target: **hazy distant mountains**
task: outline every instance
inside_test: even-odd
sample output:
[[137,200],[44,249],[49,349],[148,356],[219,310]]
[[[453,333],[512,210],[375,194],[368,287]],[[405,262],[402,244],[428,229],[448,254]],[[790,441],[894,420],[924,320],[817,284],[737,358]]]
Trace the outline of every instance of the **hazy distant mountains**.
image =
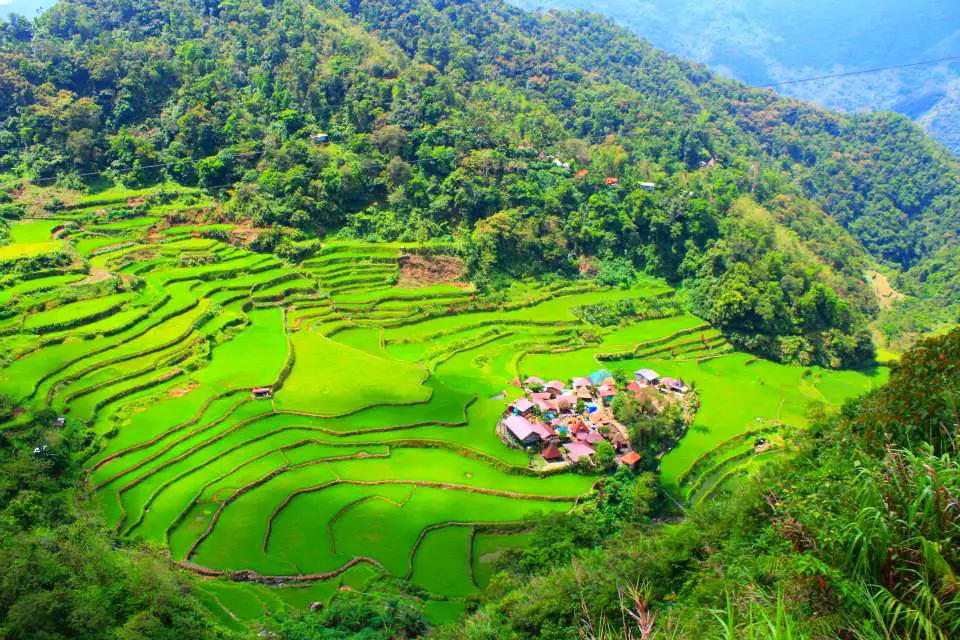
[[13,13],[33,19],[39,10],[43,10],[51,6],[55,0],[0,0],[0,17],[5,18],[9,14]]
[[[717,71],[752,84],[758,84],[894,65],[960,54],[960,4],[944,0],[816,0],[789,2],[784,0],[508,0],[525,9],[582,9],[607,15],[660,48],[708,64]],[[778,91],[840,110],[877,109],[899,111],[919,121],[934,136],[960,155],[960,61],[854,77],[783,86]]]

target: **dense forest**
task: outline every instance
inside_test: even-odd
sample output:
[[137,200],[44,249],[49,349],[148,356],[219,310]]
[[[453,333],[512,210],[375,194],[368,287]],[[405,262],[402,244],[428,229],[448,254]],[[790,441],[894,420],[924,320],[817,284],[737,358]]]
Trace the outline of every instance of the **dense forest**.
[[867,3],[851,0],[812,0],[802,3],[785,3],[780,0],[728,0],[722,3],[695,0],[510,0],[511,4],[530,10],[584,10],[608,16],[664,51],[697,61],[753,86],[838,75],[842,76],[777,86],[780,93],[841,111],[884,110],[899,112],[916,120],[938,141],[960,154],[960,129],[956,114],[957,93],[960,89],[960,61],[955,60],[860,75],[856,72],[955,56],[958,27],[954,5],[936,0],[891,0]]
[[78,187],[105,176],[136,187],[167,180],[218,190],[230,215],[261,226],[284,225],[320,235],[406,241],[446,237],[456,242],[478,284],[495,287],[497,278],[546,272],[575,274],[603,261],[626,261],[633,269],[689,284],[691,306],[744,347],[781,360],[849,367],[871,359],[866,323],[878,310],[861,272],[871,263],[903,274],[896,284],[920,300],[919,309],[887,320],[888,331],[922,330],[956,317],[957,272],[938,268],[957,257],[958,173],[950,155],[904,118],[888,114],[841,116],[718,79],[701,67],[670,58],[596,15],[529,15],[499,2],[275,2],[198,3],[176,0],[168,2],[61,2],[34,22],[14,20],[0,31],[0,170],[45,184]]

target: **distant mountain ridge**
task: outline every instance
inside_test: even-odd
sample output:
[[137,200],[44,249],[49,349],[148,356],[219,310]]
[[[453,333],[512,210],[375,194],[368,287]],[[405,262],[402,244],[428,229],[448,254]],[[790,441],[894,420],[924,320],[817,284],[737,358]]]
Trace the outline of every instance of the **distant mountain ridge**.
[[[755,85],[876,68],[960,55],[960,6],[937,0],[884,0],[867,3],[856,0],[812,0],[802,3],[786,3],[774,0],[509,0],[524,9],[581,9],[606,15],[662,49],[701,62],[722,73]],[[779,92],[843,111],[892,110],[917,120],[931,135],[960,155],[960,61],[866,75],[779,86]]]
[[0,17],[5,18],[10,14],[14,14],[33,19],[38,12],[45,10],[54,4],[54,0],[0,0]]

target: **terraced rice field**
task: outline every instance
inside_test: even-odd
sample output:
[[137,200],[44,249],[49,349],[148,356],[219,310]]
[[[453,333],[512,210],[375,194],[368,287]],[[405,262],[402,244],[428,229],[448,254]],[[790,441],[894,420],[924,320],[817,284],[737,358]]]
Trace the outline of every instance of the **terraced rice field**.
[[[565,511],[589,491],[594,479],[572,474],[541,477],[529,467],[526,453],[503,446],[493,429],[518,374],[565,379],[604,367],[632,370],[646,365],[695,383],[703,405],[692,430],[662,465],[664,480],[682,497],[693,486],[697,498],[731,477],[724,466],[757,462],[744,455],[752,432],[775,433],[778,421],[802,425],[808,400],[833,405],[882,381],[885,372],[823,372],[754,361],[732,350],[718,333],[691,316],[668,317],[609,329],[585,326],[573,312],[576,307],[614,299],[670,295],[661,284],[616,291],[581,282],[536,286],[519,283],[492,303],[464,285],[442,284],[413,289],[397,287],[401,254],[419,247],[332,242],[299,266],[197,236],[204,227],[148,234],[158,216],[144,215],[72,230],[68,249],[77,256],[74,266],[48,273],[24,273],[2,280],[0,295],[7,312],[0,337],[8,357],[0,371],[0,390],[31,412],[48,406],[93,430],[100,444],[87,469],[94,500],[121,534],[165,545],[184,568],[212,578],[201,585],[201,598],[227,625],[238,626],[284,607],[324,600],[343,584],[358,587],[379,572],[409,578],[432,595],[428,611],[436,620],[448,619],[462,609],[464,599],[487,583],[498,556],[530,541],[517,523],[535,512]],[[15,227],[24,243],[47,242],[55,225],[42,219]],[[253,399],[254,386],[273,390],[269,399]],[[231,582],[238,573],[254,579],[257,584]]]

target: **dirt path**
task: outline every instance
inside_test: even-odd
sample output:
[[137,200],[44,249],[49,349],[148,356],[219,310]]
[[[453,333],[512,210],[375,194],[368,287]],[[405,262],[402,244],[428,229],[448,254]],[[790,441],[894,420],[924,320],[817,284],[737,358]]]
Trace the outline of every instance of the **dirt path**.
[[90,274],[85,278],[77,282],[71,283],[71,286],[80,286],[99,282],[110,279],[114,275],[106,269],[93,267],[90,270]]

